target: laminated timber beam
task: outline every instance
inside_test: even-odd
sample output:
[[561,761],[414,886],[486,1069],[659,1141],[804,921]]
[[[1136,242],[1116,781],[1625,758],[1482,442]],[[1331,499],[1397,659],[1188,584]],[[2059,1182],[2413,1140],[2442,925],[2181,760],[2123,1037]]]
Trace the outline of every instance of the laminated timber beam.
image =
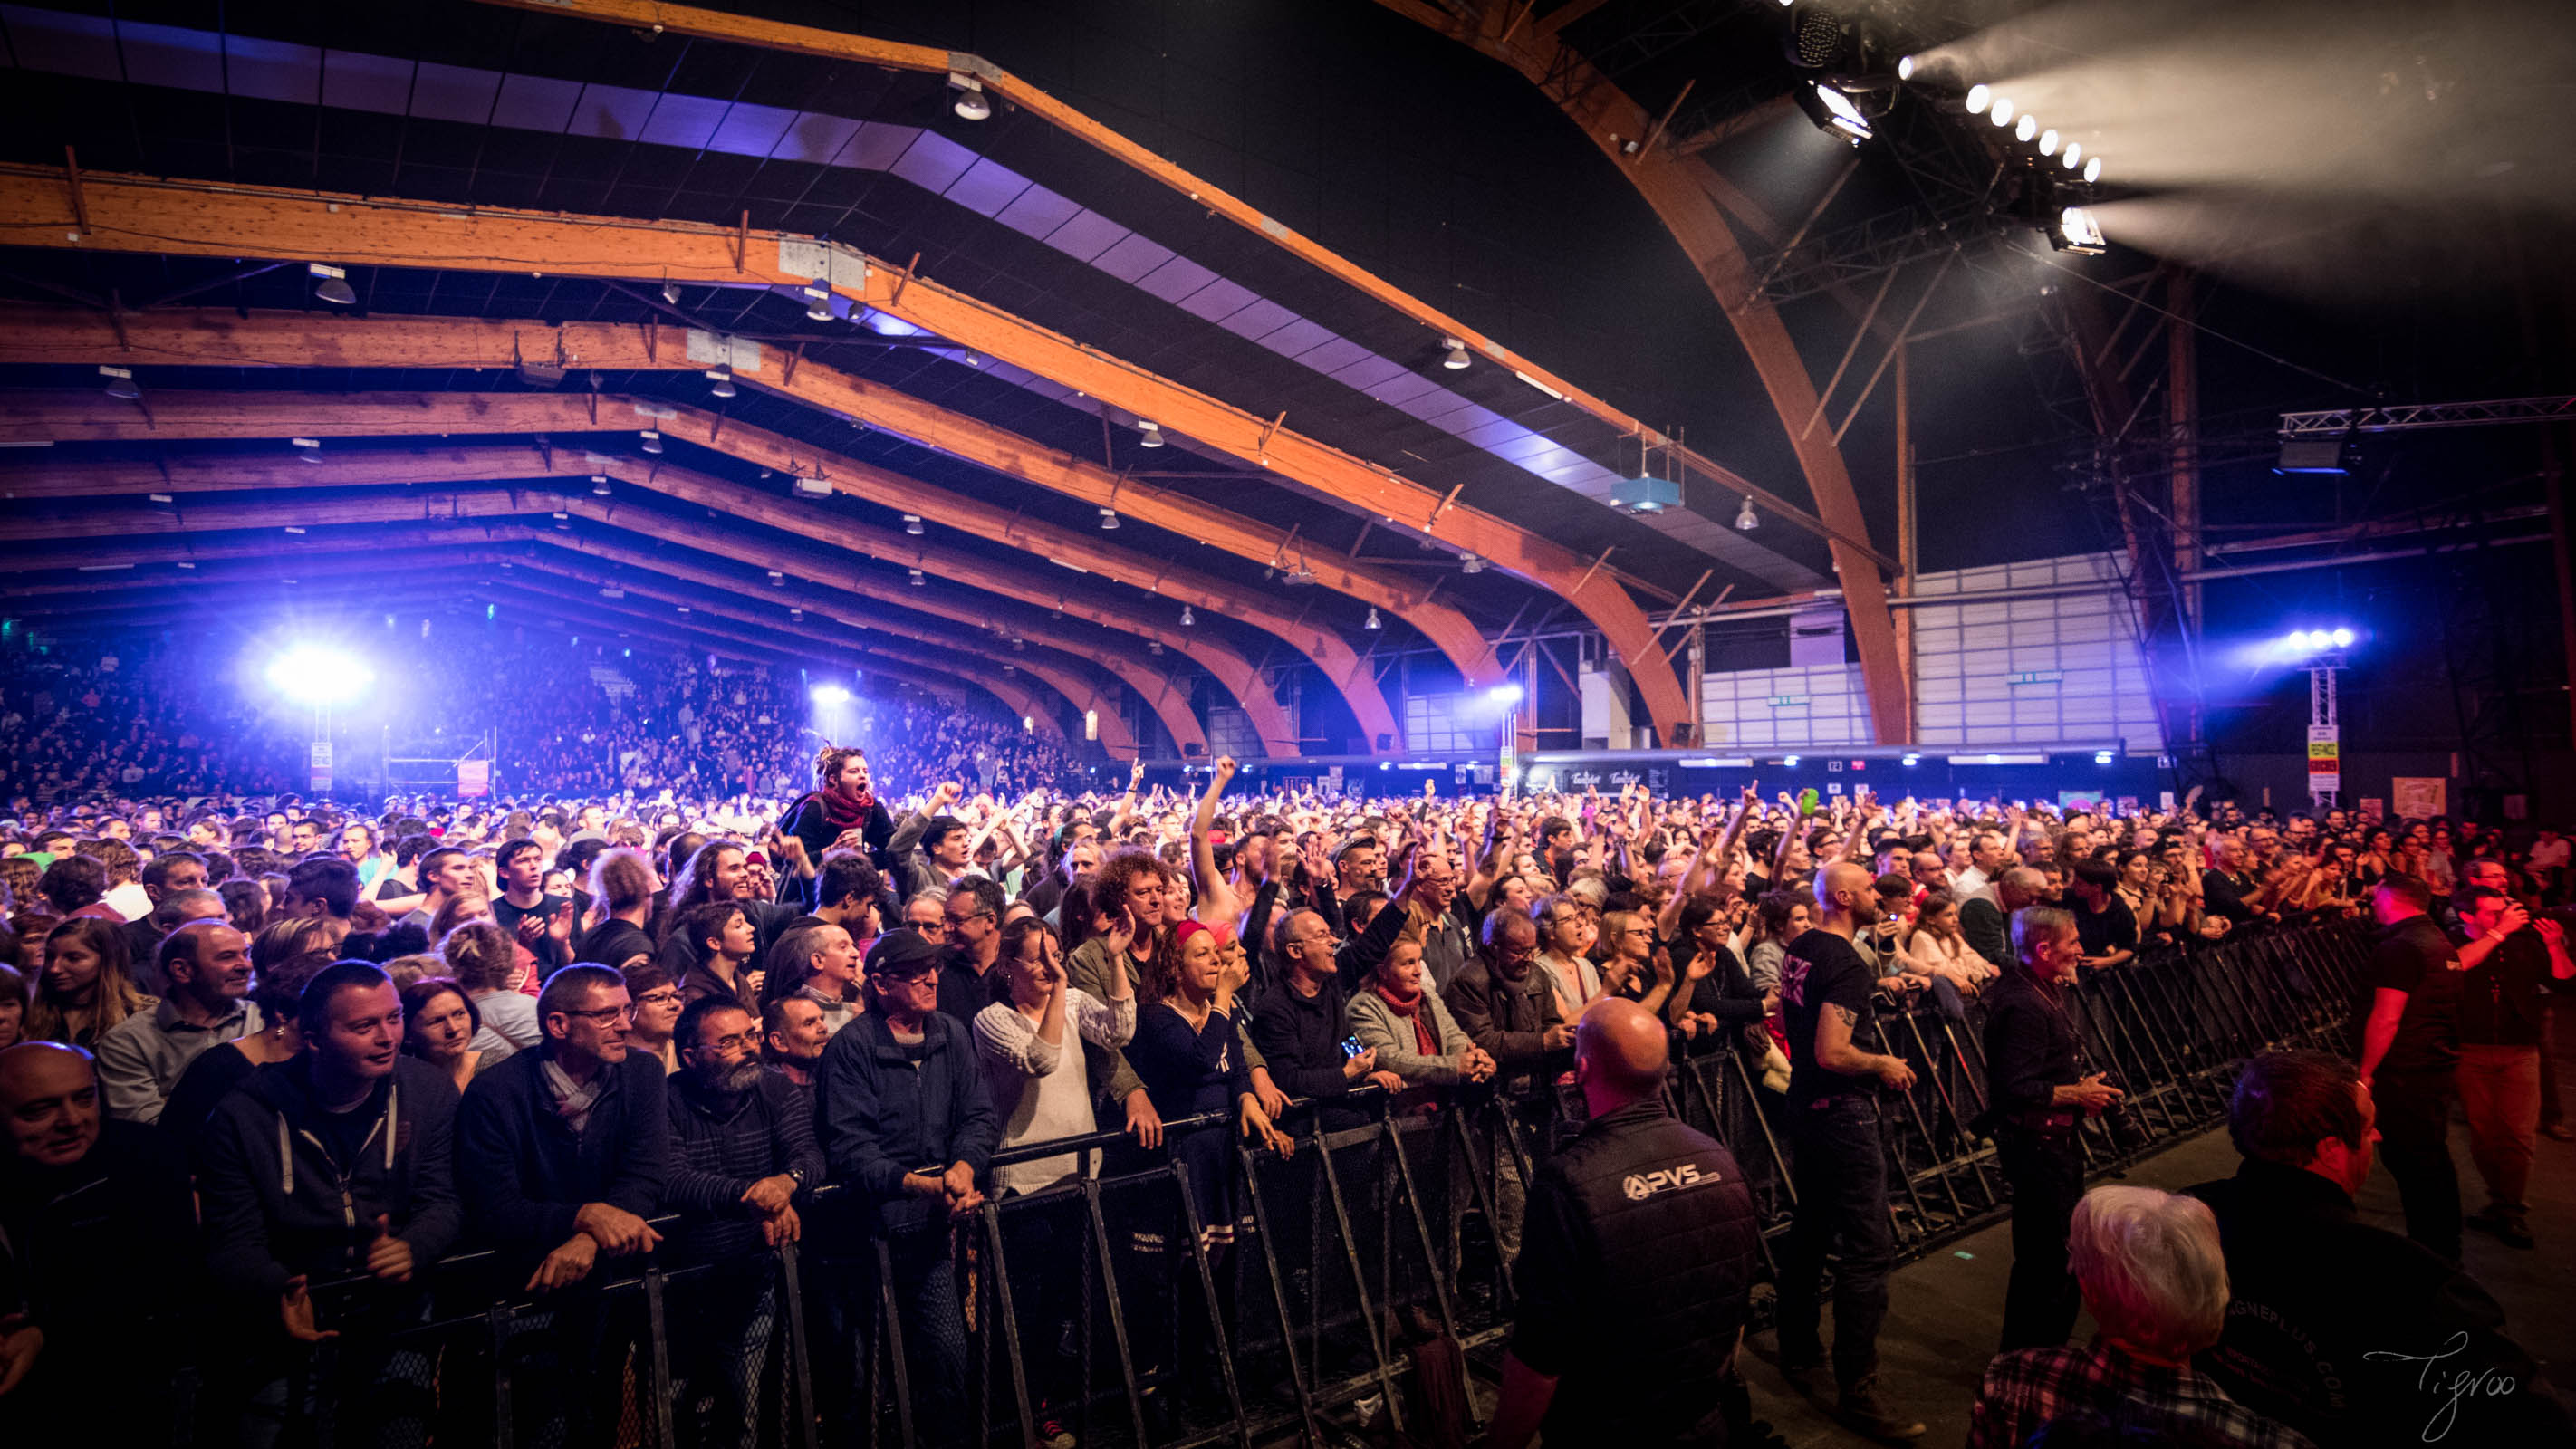
[[1466,17],[1425,0],[1379,0],[1380,4],[1516,70],[1556,103],[1646,199],[1691,261],[1737,333],[1792,444],[1823,526],[1858,650],[1877,744],[1913,742],[1911,689],[1897,647],[1883,570],[1899,564],[1871,545],[1850,472],[1832,436],[1810,424],[1821,408],[1814,382],[1780,314],[1759,293],[1741,246],[1702,180],[1710,174],[1703,161],[1667,146],[1641,145],[1633,156],[1625,148],[1646,138],[1656,119],[1576,53],[1553,30],[1509,26],[1509,5],[1484,5]]
[[[1367,665],[1337,632],[1287,612],[1256,591],[1096,543],[1097,534],[1040,524],[844,457],[693,409],[644,404],[670,416],[638,416],[635,400],[601,399],[601,420],[660,425],[658,430],[787,474],[829,477],[836,490],[881,506],[923,513],[935,507],[974,535],[1263,628],[1305,654],[1341,693],[1368,734],[1398,737],[1393,713]],[[0,473],[0,497],[39,498],[313,486],[607,476],[801,535],[810,535],[821,516],[788,502],[652,458],[594,452],[576,445],[475,443],[420,450],[324,451],[321,461],[185,455],[163,462],[38,459]],[[19,441],[115,438],[153,440],[540,433],[555,437],[592,428],[590,397],[546,393],[325,394],[176,391],[154,393],[149,418],[128,409],[101,419],[93,398],[79,394],[18,394],[0,406],[0,439]],[[1251,660],[1202,633],[1161,624],[1073,591],[1049,592],[1022,573],[970,552],[832,517],[827,542],[1146,638],[1193,658],[1241,703],[1268,755],[1300,754],[1291,719]]]
[[[506,372],[522,357],[557,358],[563,366],[628,371],[701,371],[713,356],[729,358],[736,382],[878,428],[989,470],[1193,539],[1259,565],[1300,564],[1314,572],[1314,585],[1398,614],[1443,652],[1472,689],[1504,683],[1506,675],[1492,646],[1463,612],[1431,599],[1432,585],[1401,570],[1356,561],[1334,549],[1298,551],[1290,533],[1197,498],[1123,477],[1117,472],[813,359],[794,359],[747,341],[652,324],[498,321],[477,318],[208,310],[129,313],[115,319],[83,309],[29,308],[0,312],[0,362],[69,365],[438,367]],[[872,470],[884,504],[993,538],[1014,529],[1011,513],[886,470]],[[1088,566],[1147,588],[1161,571],[1156,562],[1089,536],[1026,525],[1054,557],[1100,558]],[[623,422],[632,402],[606,401]],[[714,415],[689,412],[713,434]]]
[[[1436,333],[1457,336],[1477,352],[1537,383],[1607,425],[1688,457],[1692,467],[1730,491],[1746,494],[1791,526],[1829,540],[1839,536],[1833,525],[1647,427],[1639,420],[1427,302],[1405,291],[1215,184],[1173,163],[1027,81],[978,56],[651,0],[484,0],[552,15],[571,15],[611,24],[924,73],[965,73],[975,76],[988,95],[997,95],[1172,190],[1213,216],[1227,220]],[[1550,35],[1603,0],[1575,0],[1534,25]],[[1503,10],[1525,17],[1529,0],[1509,0]],[[1865,534],[1843,537],[1871,554]]]
[[[62,173],[50,168],[0,166],[0,245],[371,264],[448,270],[759,285],[819,285],[957,344],[1044,376],[1262,467],[1353,509],[1439,538],[1565,600],[1593,626],[1632,674],[1659,737],[1692,718],[1677,678],[1642,609],[1615,577],[1560,544],[1292,430],[928,280],[870,265],[848,250],[794,233],[493,208],[460,211],[450,204],[83,172],[79,216]],[[1370,733],[1401,734],[1363,721]]]

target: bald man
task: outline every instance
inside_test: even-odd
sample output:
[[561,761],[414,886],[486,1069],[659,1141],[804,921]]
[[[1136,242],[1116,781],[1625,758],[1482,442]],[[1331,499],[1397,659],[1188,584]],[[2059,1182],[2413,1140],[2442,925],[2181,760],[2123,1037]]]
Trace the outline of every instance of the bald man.
[[[0,1051],[0,1325],[0,1423],[13,1431],[80,1431],[94,1437],[105,1427],[137,1440],[168,1439],[170,1374],[162,1370],[176,1355],[134,1353],[134,1343],[155,1341],[190,1281],[184,1257],[194,1245],[194,1220],[182,1176],[172,1168],[152,1127],[105,1119],[91,1057],[78,1047],[30,1041]],[[46,1442],[13,1432],[13,1441]]]
[[1903,1060],[1866,1049],[1882,1041],[1872,1026],[1877,974],[1853,939],[1881,916],[1875,879],[1860,865],[1838,860],[1820,870],[1815,883],[1816,925],[1788,944],[1781,968],[1782,1011],[1792,1063],[1787,1112],[1797,1195],[1792,1235],[1781,1265],[1777,1319],[1781,1370],[1802,1391],[1815,1394],[1825,1355],[1819,1335],[1822,1278],[1828,1253],[1837,1252],[1832,1363],[1841,1418],[1854,1429],[1884,1441],[1919,1438],[1926,1426],[1888,1408],[1878,1391],[1876,1341],[1888,1307],[1887,1277],[1895,1256],[1877,1097],[1882,1088],[1901,1091],[1913,1086],[1914,1074]]
[[248,937],[221,917],[191,921],[172,931],[159,945],[156,962],[168,989],[151,1012],[132,1014],[98,1039],[97,1070],[110,1116],[145,1123],[156,1123],[180,1075],[196,1057],[212,1047],[261,1029],[259,1013],[247,999],[252,976]]
[[1750,1417],[1733,1364],[1760,1255],[1760,1224],[1753,1200],[1725,1146],[1670,1116],[1663,1101],[1669,1028],[1635,1002],[1614,998],[1596,1004],[1575,1028],[1576,1072],[1590,1116],[1580,1136],[1540,1169],[1529,1191],[1524,1247],[1515,1270],[1517,1318],[1489,1443],[1497,1449],[1521,1449],[1543,1428],[1550,1443],[1724,1444]]

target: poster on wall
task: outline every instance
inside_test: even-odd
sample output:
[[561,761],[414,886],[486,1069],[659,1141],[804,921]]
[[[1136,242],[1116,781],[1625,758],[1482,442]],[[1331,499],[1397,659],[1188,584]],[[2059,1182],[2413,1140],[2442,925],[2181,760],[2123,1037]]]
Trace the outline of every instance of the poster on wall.
[[2394,815],[2401,819],[2435,819],[2447,815],[2447,779],[2440,777],[2395,777],[2391,783],[2391,801]]
[[2098,791],[2059,791],[2058,804],[2062,815],[2080,812],[2098,812],[2106,809],[2106,797]]
[[457,762],[459,796],[465,798],[477,798],[489,795],[491,784],[491,760],[469,759]]

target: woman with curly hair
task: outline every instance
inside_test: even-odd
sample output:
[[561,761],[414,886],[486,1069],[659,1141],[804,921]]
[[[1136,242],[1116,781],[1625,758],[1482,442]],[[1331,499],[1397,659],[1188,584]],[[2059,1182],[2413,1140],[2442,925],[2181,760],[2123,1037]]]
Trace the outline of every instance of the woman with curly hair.
[[818,867],[827,852],[836,848],[863,851],[881,871],[889,866],[886,853],[895,829],[890,814],[874,795],[865,751],[857,748],[826,745],[814,760],[815,789],[791,804],[781,817],[783,831],[803,843],[806,859]]
[[30,1040],[51,1040],[93,1049],[98,1038],[128,1017],[157,1007],[157,999],[136,989],[131,979],[124,935],[114,924],[93,916],[77,916],[55,925],[45,936],[43,969],[36,994],[25,1013],[24,1036]]
[[452,976],[463,986],[481,1016],[481,1027],[471,1044],[493,1060],[540,1045],[543,1039],[534,1001],[519,989],[530,958],[511,932],[488,920],[475,920],[457,927],[441,940],[439,950]]

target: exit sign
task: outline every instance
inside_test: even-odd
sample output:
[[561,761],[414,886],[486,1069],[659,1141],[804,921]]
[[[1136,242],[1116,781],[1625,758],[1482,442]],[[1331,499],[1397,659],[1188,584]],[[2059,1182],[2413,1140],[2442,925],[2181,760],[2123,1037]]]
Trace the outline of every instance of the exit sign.
[[1768,701],[1769,706],[1774,708],[1806,706],[1809,702],[1809,697],[1796,695],[1772,696]]
[[2062,671],[2028,671],[2016,673],[2010,676],[2008,682],[2012,686],[2023,686],[2053,684],[2062,681]]

